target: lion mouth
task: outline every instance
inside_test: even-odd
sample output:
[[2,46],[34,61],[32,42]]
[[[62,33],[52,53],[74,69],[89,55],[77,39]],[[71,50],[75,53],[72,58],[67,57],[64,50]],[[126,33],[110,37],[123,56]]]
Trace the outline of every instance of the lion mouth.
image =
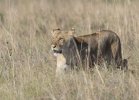
[[62,51],[63,50],[53,50],[54,53],[60,53],[61,55]]

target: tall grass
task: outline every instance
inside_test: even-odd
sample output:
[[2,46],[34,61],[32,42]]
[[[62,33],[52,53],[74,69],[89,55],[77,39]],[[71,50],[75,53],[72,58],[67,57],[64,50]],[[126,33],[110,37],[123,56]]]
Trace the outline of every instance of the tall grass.
[[[0,100],[139,100],[139,57],[139,9],[139,4],[138,0],[0,0]],[[55,78],[56,62],[50,50],[51,36],[50,32],[54,27],[59,27],[65,30],[69,30],[70,28],[75,27],[77,35],[88,34],[100,30],[105,29],[109,29],[115,31],[119,36],[121,40],[122,44],[122,48],[123,58],[131,56],[129,60],[129,70],[134,70],[134,74],[129,71],[125,72],[117,70],[110,70],[104,69],[98,70],[97,67],[91,73],[82,70],[78,71],[73,71],[66,74],[63,78],[59,80]]]

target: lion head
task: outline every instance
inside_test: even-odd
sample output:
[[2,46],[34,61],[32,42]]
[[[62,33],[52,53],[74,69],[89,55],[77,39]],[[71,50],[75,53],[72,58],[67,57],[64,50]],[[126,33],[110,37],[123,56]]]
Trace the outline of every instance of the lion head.
[[53,29],[51,33],[52,34],[52,38],[51,49],[54,53],[55,57],[57,53],[62,53],[62,48],[64,44],[66,41],[67,40],[72,36],[74,35],[75,31],[75,30],[73,27],[70,31],[66,32],[61,30],[62,29],[56,28],[58,29]]

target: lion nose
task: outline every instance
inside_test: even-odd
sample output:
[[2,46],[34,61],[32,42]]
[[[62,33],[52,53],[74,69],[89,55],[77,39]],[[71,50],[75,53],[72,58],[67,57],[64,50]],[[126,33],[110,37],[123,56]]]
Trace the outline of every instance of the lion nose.
[[52,45],[51,48],[55,48],[56,46],[57,45]]

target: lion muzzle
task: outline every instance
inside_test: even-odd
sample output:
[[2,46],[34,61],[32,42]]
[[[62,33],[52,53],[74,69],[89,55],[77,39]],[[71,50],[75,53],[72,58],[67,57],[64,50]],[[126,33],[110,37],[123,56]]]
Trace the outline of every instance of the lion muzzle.
[[52,44],[51,49],[54,53],[62,53],[62,50],[58,48],[54,45],[53,46]]

